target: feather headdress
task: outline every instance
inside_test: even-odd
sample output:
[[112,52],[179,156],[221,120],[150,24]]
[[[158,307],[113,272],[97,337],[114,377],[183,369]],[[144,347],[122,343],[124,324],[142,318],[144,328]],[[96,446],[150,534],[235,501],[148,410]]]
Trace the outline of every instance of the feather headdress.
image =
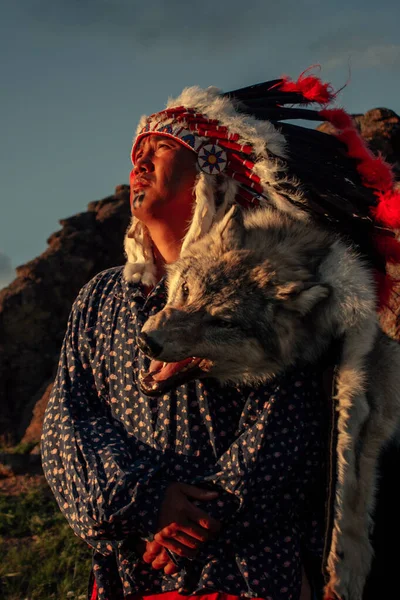
[[[375,269],[381,304],[388,300],[393,283],[386,271],[386,263],[400,262],[400,243],[396,240],[393,230],[400,227],[400,194],[394,188],[392,169],[381,157],[374,156],[360,136],[352,119],[344,110],[327,108],[337,95],[330,85],[305,72],[295,82],[286,77],[224,93],[213,87],[205,89],[194,87],[185,89],[179,97],[169,101],[165,110],[141,119],[132,148],[132,163],[140,140],[147,135],[164,135],[175,139],[197,154],[199,174],[194,189],[195,204],[192,222],[183,242],[183,249],[206,232],[222,217],[234,201],[245,207],[269,205],[301,219],[312,218],[341,234],[357,247]],[[147,285],[155,284],[155,270],[150,238],[144,225],[133,217],[124,243],[128,260],[125,269],[125,277],[132,282],[142,280]],[[335,127],[336,135],[332,136],[316,130],[286,122],[298,119],[312,121],[328,121]],[[313,103],[319,105],[318,110],[308,108]]]

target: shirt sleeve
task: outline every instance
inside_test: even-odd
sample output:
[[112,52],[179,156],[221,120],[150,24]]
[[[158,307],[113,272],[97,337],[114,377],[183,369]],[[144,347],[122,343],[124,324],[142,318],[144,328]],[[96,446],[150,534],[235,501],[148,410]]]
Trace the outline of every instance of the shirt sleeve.
[[169,483],[163,476],[165,466],[161,453],[128,435],[120,423],[113,418],[104,397],[96,390],[85,332],[85,319],[82,314],[82,291],[72,309],[62,348],[57,375],[45,415],[42,438],[42,459],[45,476],[63,513],[76,534],[97,550],[103,552],[106,545],[133,535],[146,539],[150,538],[156,530],[158,511],[165,489]]

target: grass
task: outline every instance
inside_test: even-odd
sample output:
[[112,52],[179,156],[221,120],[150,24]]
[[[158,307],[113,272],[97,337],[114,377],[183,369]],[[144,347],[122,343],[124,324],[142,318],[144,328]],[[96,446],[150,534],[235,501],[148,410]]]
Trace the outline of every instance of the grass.
[[29,492],[16,495],[0,495],[0,599],[5,600],[65,600],[86,598],[87,586],[91,561],[90,552],[85,543],[75,536],[59,510],[48,489],[43,486],[39,486]]
[[12,447],[8,447],[4,446],[0,447],[0,453],[2,452],[12,454],[20,454],[25,455],[29,454],[34,447],[37,446],[37,442],[21,442],[17,445]]

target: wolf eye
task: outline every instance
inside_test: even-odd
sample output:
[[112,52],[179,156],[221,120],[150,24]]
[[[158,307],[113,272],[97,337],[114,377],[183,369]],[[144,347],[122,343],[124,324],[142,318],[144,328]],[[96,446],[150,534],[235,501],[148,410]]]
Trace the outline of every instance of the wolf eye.
[[188,286],[186,282],[183,282],[181,288],[184,299],[187,299],[189,294],[189,290]]
[[213,319],[212,323],[214,326],[227,329],[236,327],[236,325],[234,322],[226,320],[227,319],[217,318],[215,319]]

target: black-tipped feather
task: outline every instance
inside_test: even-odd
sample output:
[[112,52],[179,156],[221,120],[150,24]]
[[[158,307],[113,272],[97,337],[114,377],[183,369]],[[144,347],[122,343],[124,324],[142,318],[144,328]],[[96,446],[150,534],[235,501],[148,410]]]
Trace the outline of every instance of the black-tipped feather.
[[[335,137],[313,129],[281,121],[301,119],[307,121],[320,122],[325,120],[318,111],[285,105],[303,105],[311,103],[297,92],[285,92],[278,90],[283,79],[278,79],[228,92],[222,95],[240,101],[238,111],[252,116],[260,120],[267,120],[273,123],[284,135],[287,145],[287,158],[281,159],[287,170],[287,181],[280,183],[281,193],[293,204],[311,214],[317,221],[344,236],[354,243],[370,262],[377,268],[384,271],[384,261],[377,253],[371,241],[375,233],[394,235],[389,231],[376,225],[370,217],[370,209],[377,205],[376,197],[371,189],[365,187],[357,170],[357,161],[347,156],[346,146]],[[304,195],[300,198],[295,197],[299,181]]]
[[236,98],[239,100],[243,101],[246,99],[254,98],[258,98],[266,96],[270,93],[273,92],[272,87],[276,93],[276,87],[284,81],[281,78],[273,80],[256,84],[242,88],[228,92],[222,94],[222,96],[232,98]]
[[252,108],[250,113],[246,106],[246,110],[241,110],[238,112],[244,112],[258,119],[263,120],[275,121],[297,119],[301,119],[321,122],[321,115],[316,111],[303,109],[280,107]]

